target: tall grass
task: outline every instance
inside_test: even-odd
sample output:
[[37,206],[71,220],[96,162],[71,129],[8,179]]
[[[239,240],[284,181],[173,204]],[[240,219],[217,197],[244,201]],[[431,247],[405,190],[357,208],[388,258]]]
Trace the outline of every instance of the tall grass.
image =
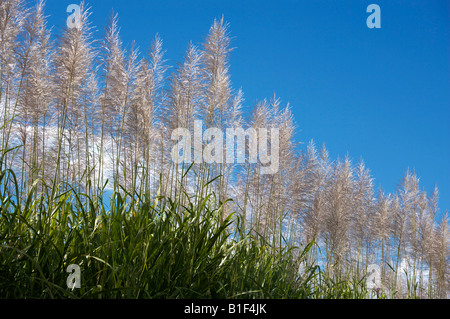
[[[162,38],[156,35],[149,51],[143,55],[134,43],[127,53],[122,43],[117,15],[113,13],[103,35],[98,36],[89,24],[90,9],[81,2],[79,26],[63,28],[55,41],[47,25],[43,0],[30,7],[22,0],[1,0],[0,5],[0,131],[1,138],[0,297],[191,297],[354,298],[374,296],[366,288],[367,268],[374,264],[380,267],[383,290],[377,294],[392,297],[447,298],[449,289],[449,234],[447,213],[437,222],[439,193],[437,187],[429,195],[419,187],[419,179],[414,172],[407,171],[395,194],[375,193],[372,176],[362,161],[355,167],[350,158],[331,160],[324,144],[319,155],[312,140],[305,152],[294,139],[296,127],[291,107],[282,107],[279,97],[257,101],[251,110],[246,109],[243,91],[232,89],[229,56],[232,50],[228,24],[223,19],[215,19],[202,44],[188,46],[184,60],[169,75]],[[270,154],[278,152],[279,170],[265,175],[261,158],[250,160],[250,144],[261,146],[257,136],[245,143],[244,163],[234,164],[220,162],[206,163],[193,152],[195,163],[174,164],[171,150],[175,142],[171,135],[178,127],[194,132],[200,119],[206,128],[230,129],[248,128],[279,129],[278,144],[269,142]],[[68,291],[66,285],[66,267],[78,263],[83,271],[81,290]],[[211,139],[192,147],[203,155],[211,150]],[[214,154],[229,154],[224,142],[222,150],[214,149]]]

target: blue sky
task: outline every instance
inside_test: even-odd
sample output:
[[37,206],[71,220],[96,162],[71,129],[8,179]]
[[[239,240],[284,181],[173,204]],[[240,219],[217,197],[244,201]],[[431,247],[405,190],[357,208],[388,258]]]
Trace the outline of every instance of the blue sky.
[[[393,192],[407,168],[414,169],[421,180],[421,186],[430,191],[437,182],[441,193],[440,210],[450,209],[450,5],[449,0],[369,0],[301,0],[294,1],[230,0],[191,0],[105,1],[93,0],[88,2],[92,9],[92,23],[100,35],[112,9],[118,12],[122,39],[125,45],[134,40],[143,51],[148,49],[155,34],[159,33],[164,41],[168,63],[174,65],[182,59],[189,41],[199,44],[203,41],[214,18],[223,16],[229,23],[235,49],[230,59],[233,88],[243,88],[248,108],[257,99],[270,98],[275,92],[285,103],[290,102],[298,127],[297,140],[306,143],[313,138],[319,147],[325,142],[332,158],[344,157],[347,152],[355,163],[362,157],[374,176],[376,187],[380,186],[387,192]],[[47,13],[56,32],[66,24],[66,7],[75,0],[47,0]],[[370,29],[366,26],[367,6],[373,2],[381,7],[381,29]]]

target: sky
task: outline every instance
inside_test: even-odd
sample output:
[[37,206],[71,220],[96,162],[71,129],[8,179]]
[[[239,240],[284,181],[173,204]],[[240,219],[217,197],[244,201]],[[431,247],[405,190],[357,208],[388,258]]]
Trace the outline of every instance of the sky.
[[[284,104],[290,103],[297,126],[296,140],[306,145],[312,138],[319,148],[325,143],[332,159],[343,158],[347,153],[355,164],[362,158],[373,175],[376,188],[380,187],[386,192],[394,192],[407,169],[415,170],[420,179],[420,186],[430,192],[436,183],[439,187],[441,212],[450,209],[450,1],[446,0],[299,0],[295,1],[215,0],[128,0],[86,1],[92,10],[91,22],[96,28],[95,36],[100,36],[112,10],[118,13],[122,42],[129,46],[134,39],[143,53],[147,51],[157,32],[163,40],[168,64],[174,66],[182,60],[189,42],[202,43],[214,19],[223,17],[230,25],[229,29],[234,49],[230,58],[231,81],[235,89],[242,88],[246,99],[245,106],[249,108],[258,100],[269,98],[276,94]],[[69,13],[65,12],[68,5],[80,3],[73,0],[47,0],[46,12],[56,34],[64,27]],[[366,19],[371,13],[365,11],[370,3],[380,6],[381,28],[367,28]]]

